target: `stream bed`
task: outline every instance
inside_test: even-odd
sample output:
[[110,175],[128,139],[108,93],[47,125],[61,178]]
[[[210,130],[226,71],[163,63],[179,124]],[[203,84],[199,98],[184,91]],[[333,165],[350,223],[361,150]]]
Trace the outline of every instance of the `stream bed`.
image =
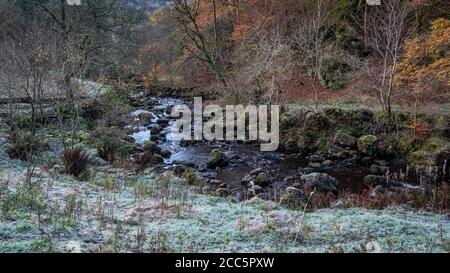
[[[173,106],[183,104],[190,106],[192,102],[184,99],[172,97],[147,97],[145,106],[138,107],[132,114],[135,121],[132,125],[128,126],[131,131],[130,136],[134,139],[136,144],[142,146],[149,140],[153,141],[160,147],[170,152],[170,156],[166,157],[163,168],[169,169],[178,164],[184,164],[194,168],[206,179],[213,180],[217,183],[224,183],[229,190],[236,193],[238,199],[242,199],[242,193],[245,189],[243,181],[248,174],[256,171],[267,173],[270,177],[270,187],[272,192],[276,193],[299,180],[302,174],[316,172],[325,173],[337,179],[338,183],[337,189],[358,193],[369,187],[363,183],[364,178],[373,173],[373,166],[382,166],[398,181],[398,186],[413,188],[419,188],[421,178],[414,170],[410,170],[407,164],[403,162],[386,162],[382,160],[371,160],[366,162],[344,161],[316,160],[310,157],[306,158],[299,155],[288,155],[280,151],[270,152],[261,152],[259,144],[242,142],[206,141],[194,141],[190,142],[174,140],[171,134],[171,126],[176,120],[169,115]],[[214,149],[218,149],[224,153],[229,160],[227,167],[209,169],[206,165],[209,155]],[[448,178],[444,175],[443,177],[434,177],[435,180],[444,180]]]

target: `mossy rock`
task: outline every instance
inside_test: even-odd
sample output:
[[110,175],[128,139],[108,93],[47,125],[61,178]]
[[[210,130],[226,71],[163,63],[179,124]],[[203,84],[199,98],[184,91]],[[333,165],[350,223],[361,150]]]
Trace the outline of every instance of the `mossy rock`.
[[439,138],[430,138],[425,142],[420,145],[418,145],[419,147],[408,154],[408,158],[411,162],[413,166],[418,167],[424,167],[435,166],[442,167],[445,161],[450,162],[450,144],[444,140]]
[[372,156],[376,155],[376,150],[377,152],[376,146],[378,139],[376,136],[372,135],[367,135],[360,137],[357,142],[358,150],[361,154],[365,155]]
[[305,193],[301,190],[297,188],[293,187],[288,187],[280,198],[279,203],[283,206],[290,209],[294,209],[301,210],[305,207],[307,200]]
[[356,147],[357,142],[356,138],[355,138],[349,134],[341,130],[338,130],[335,135],[333,140],[333,144],[343,147],[348,147],[353,148],[351,147]]
[[305,117],[304,124],[304,128],[305,132],[311,133],[325,131],[329,129],[332,124],[331,120],[325,115],[322,113],[307,112]]
[[144,151],[146,151],[156,153],[160,153],[161,149],[155,142],[151,141],[146,141],[148,142],[145,142],[143,147]]
[[221,150],[215,149],[213,150],[212,150],[206,163],[207,167],[211,169],[213,169],[217,167],[224,167],[228,166],[229,162],[228,158],[226,156]]

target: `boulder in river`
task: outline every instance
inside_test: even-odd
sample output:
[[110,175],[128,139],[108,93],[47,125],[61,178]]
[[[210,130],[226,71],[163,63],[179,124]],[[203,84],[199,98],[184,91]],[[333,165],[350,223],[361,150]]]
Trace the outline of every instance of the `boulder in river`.
[[228,158],[227,157],[222,151],[218,149],[213,149],[215,150],[212,150],[206,163],[207,167],[211,169],[213,169],[219,167],[224,167],[228,166],[229,162]]
[[338,182],[337,179],[325,173],[310,173],[312,174],[303,175],[301,176],[301,180],[302,180],[307,189],[312,190],[316,189],[325,192],[333,192],[337,191],[337,186]]
[[169,124],[169,120],[165,118],[162,118],[157,120],[157,124],[164,126],[168,125]]
[[160,155],[164,158],[170,158],[171,156],[171,152],[169,150],[165,149],[161,149],[160,151]]
[[146,142],[145,142],[143,147],[145,152],[146,151],[155,153],[159,153],[161,152],[161,148],[157,146],[158,145],[154,142],[152,141],[148,141]]
[[150,124],[152,120],[152,114],[149,112],[141,112],[143,113],[139,113],[138,116],[141,123],[146,124]]
[[192,145],[194,143],[190,140],[188,140],[182,139],[180,142],[180,146],[183,147],[188,147]]
[[159,134],[162,130],[161,126],[159,125],[157,125],[155,126],[150,129],[150,133],[153,135],[155,134]]

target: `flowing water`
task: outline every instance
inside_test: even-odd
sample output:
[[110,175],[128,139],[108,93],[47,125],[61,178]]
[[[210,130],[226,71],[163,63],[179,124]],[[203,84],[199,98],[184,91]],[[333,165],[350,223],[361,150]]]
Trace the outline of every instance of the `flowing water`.
[[[171,151],[171,156],[165,160],[166,169],[172,166],[173,162],[188,161],[193,162],[200,173],[207,178],[219,180],[231,186],[235,190],[242,189],[241,179],[254,169],[261,168],[265,171],[270,171],[277,185],[284,186],[299,178],[299,168],[306,168],[310,163],[307,159],[297,156],[287,155],[281,152],[260,152],[260,144],[254,144],[231,142],[209,142],[205,141],[197,142],[189,146],[181,145],[180,141],[173,140],[170,126],[175,121],[169,116],[171,107],[182,104],[188,105],[192,104],[179,98],[167,97],[169,98],[152,97],[153,103],[135,111],[131,114],[135,117],[135,124],[131,125],[133,132],[130,136],[134,138],[136,144],[141,145],[152,138],[151,129],[157,125],[161,119],[169,120],[169,123],[165,125],[163,130],[158,134],[162,137],[155,141],[160,147]],[[367,187],[363,183],[363,179],[366,175],[371,174],[370,167],[373,161],[363,164],[341,163],[329,168],[322,168],[319,172],[325,172],[339,180],[339,189],[359,192]],[[222,149],[230,160],[229,166],[223,169],[209,170],[205,164],[211,151],[217,148]],[[390,164],[390,173],[398,173],[402,180],[412,184],[419,184],[420,177],[413,171],[406,171],[406,164],[398,164],[394,162]],[[143,124],[138,117],[143,114],[150,116],[147,124]],[[441,179],[450,179],[448,174]]]

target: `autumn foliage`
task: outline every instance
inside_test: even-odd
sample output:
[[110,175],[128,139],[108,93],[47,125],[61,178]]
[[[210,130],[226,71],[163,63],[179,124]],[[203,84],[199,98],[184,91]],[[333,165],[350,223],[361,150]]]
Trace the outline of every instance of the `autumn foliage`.
[[406,52],[403,60],[399,67],[399,73],[397,79],[398,84],[403,88],[410,89],[411,94],[421,100],[428,100],[432,99],[437,101],[448,100],[450,91],[450,20],[441,18],[431,22],[431,33],[420,37],[416,37],[406,42]]
[[[337,96],[341,89],[353,91],[359,82],[372,83],[360,70],[367,69],[376,81],[384,74],[389,74],[386,86],[382,85],[382,89],[389,89],[387,101],[415,103],[416,106],[429,100],[441,102],[448,100],[450,85],[450,21],[445,15],[445,11],[432,11],[435,6],[446,8],[445,1],[433,0],[397,1],[399,6],[407,2],[411,4],[405,11],[404,18],[398,20],[403,32],[400,40],[393,37],[388,41],[378,41],[375,45],[386,45],[387,52],[393,51],[388,45],[395,45],[395,56],[389,59],[385,73],[379,73],[383,61],[376,59],[378,55],[390,55],[380,53],[380,47],[371,46],[371,37],[384,37],[386,33],[395,34],[399,27],[394,24],[374,25],[371,16],[375,14],[381,18],[389,18],[388,14],[382,14],[388,7],[377,13],[377,8],[366,6],[365,1],[351,0],[242,0],[212,1],[196,0],[188,1],[178,0],[168,7],[153,13],[148,19],[155,37],[140,51],[144,82],[149,85],[168,80],[176,84],[206,89],[221,98],[243,102],[277,101],[315,97],[318,101],[331,95]],[[390,26],[392,31],[382,28]],[[362,97],[363,91],[359,88]]]

